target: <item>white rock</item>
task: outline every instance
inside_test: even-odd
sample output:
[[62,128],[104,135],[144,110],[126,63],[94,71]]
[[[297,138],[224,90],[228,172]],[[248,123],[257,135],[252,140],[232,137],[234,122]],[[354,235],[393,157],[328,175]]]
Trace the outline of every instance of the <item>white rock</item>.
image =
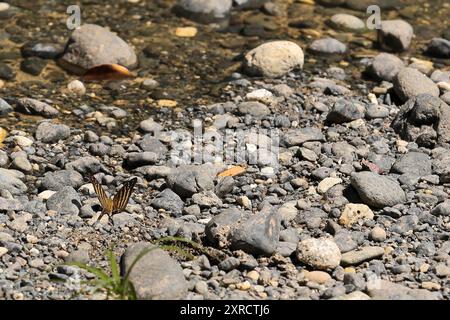
[[302,48],[294,42],[288,41],[273,41],[265,43],[250,51],[245,56],[245,60],[244,65],[247,72],[251,75],[269,77],[280,77],[286,74],[296,68],[302,69],[304,62],[304,54]]
[[77,80],[74,80],[70,82],[67,87],[69,91],[77,95],[83,95],[86,93],[86,89],[84,85],[81,81]]
[[4,247],[0,247],[0,257],[1,257],[8,252],[8,249]]
[[14,136],[13,139],[14,143],[20,147],[24,148],[29,147],[33,144],[33,140],[30,139],[26,137],[22,136]]
[[269,91],[265,89],[259,89],[251,92],[246,95],[246,99],[248,100],[257,101],[265,103],[268,103],[272,101],[274,97],[272,93]]
[[327,177],[320,182],[317,188],[317,191],[322,194],[326,193],[330,188],[338,184],[342,183],[342,179],[339,178]]
[[297,248],[297,256],[299,261],[316,269],[320,270],[324,270],[333,269],[340,265],[341,257],[341,253],[338,246],[333,240],[326,238],[321,238],[317,239],[313,238],[309,238],[304,240],[300,242]]
[[50,190],[45,190],[38,194],[38,197],[44,200],[48,200],[52,195],[56,193],[56,191]]

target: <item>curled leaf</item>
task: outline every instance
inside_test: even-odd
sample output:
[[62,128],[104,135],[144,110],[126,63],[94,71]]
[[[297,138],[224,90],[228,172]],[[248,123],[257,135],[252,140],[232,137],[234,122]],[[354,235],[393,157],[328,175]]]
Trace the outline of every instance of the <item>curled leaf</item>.
[[86,71],[86,73],[82,76],[83,80],[121,80],[135,77],[134,74],[130,72],[127,68],[122,66],[118,64],[103,64],[105,65],[100,65],[92,68]]
[[245,172],[247,170],[243,167],[239,166],[234,166],[218,174],[218,177],[225,177],[229,176],[231,177],[239,175]]

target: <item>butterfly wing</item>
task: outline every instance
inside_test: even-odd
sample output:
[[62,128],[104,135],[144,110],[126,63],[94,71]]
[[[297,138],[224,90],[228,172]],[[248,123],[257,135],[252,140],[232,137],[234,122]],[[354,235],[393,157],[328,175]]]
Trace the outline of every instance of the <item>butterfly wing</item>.
[[134,179],[129,180],[123,184],[123,186],[117,193],[113,198],[113,212],[118,212],[123,211],[128,203],[130,197],[134,187],[137,181],[137,178],[132,178]]
[[96,178],[92,175],[90,180],[93,185],[95,191],[102,207],[103,211],[110,211],[111,205],[111,200],[107,195],[103,188]]

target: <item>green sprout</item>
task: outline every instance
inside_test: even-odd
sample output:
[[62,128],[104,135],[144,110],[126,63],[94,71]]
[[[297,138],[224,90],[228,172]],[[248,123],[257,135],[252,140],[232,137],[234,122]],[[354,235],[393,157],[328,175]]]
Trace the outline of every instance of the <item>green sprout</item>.
[[135,258],[123,277],[120,273],[120,268],[116,258],[113,252],[113,246],[105,252],[109,265],[109,272],[99,267],[90,266],[86,264],[74,262],[66,264],[78,267],[94,275],[95,279],[84,282],[95,287],[95,291],[102,291],[106,292],[106,299],[133,300],[137,299],[136,291],[132,283],[129,279],[131,272],[138,261],[143,258],[146,254],[155,249],[161,249],[178,254],[189,260],[195,259],[193,255],[184,248],[190,245],[193,249],[201,251],[202,250],[202,246],[188,239],[177,237],[165,237],[151,242],[156,246],[142,250]]

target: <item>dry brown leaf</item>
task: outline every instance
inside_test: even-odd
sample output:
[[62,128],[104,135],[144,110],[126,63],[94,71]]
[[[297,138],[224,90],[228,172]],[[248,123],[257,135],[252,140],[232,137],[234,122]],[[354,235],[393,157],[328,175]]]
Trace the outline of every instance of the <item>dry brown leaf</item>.
[[3,147],[3,142],[7,136],[8,134],[8,132],[4,129],[0,127],[0,148]]
[[86,71],[86,73],[82,76],[83,80],[121,80],[135,77],[136,76],[127,69],[127,68],[117,64],[103,64],[105,65],[100,65],[92,68]]
[[229,176],[231,177],[239,175],[245,172],[246,170],[246,168],[239,166],[234,166],[218,174],[218,177],[225,177]]

